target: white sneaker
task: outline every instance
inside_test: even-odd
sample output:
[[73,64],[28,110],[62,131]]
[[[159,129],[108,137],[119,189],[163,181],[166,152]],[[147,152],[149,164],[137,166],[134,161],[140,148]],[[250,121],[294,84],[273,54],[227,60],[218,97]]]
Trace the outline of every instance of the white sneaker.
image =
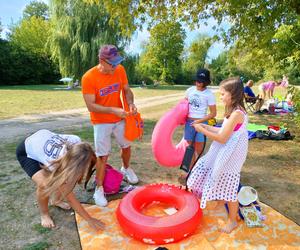
[[104,193],[103,186],[99,186],[101,187],[96,187],[95,192],[93,196],[96,206],[97,205],[101,207],[103,207],[107,206],[108,203],[104,195]]
[[139,181],[138,177],[137,177],[132,168],[128,167],[127,169],[123,167],[122,167],[120,171],[122,172],[124,176],[130,184],[137,184]]

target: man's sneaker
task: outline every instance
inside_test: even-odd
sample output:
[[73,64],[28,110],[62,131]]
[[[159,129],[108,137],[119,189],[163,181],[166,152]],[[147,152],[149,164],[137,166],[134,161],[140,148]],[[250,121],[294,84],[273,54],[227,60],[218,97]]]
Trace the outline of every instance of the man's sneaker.
[[104,191],[102,186],[98,187],[96,187],[95,192],[93,196],[94,200],[96,205],[103,207],[105,207],[107,204],[108,203],[104,195]]
[[137,177],[132,168],[128,167],[127,169],[123,167],[122,167],[120,171],[121,171],[124,176],[130,184],[137,184],[139,181],[138,177]]

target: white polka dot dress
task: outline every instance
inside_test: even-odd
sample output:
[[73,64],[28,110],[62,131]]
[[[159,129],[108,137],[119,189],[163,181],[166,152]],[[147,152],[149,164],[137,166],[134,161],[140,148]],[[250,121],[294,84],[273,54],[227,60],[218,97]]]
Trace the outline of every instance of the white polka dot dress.
[[[240,175],[241,169],[246,159],[248,148],[248,136],[247,127],[248,119],[245,113],[243,123],[239,129],[233,133],[226,143],[222,144],[215,141],[211,144],[209,151],[204,156],[199,159],[192,170],[187,182],[188,187],[201,199],[200,207],[205,209],[207,201],[216,200],[237,201],[237,192],[240,180]],[[225,118],[221,130],[228,120]]]

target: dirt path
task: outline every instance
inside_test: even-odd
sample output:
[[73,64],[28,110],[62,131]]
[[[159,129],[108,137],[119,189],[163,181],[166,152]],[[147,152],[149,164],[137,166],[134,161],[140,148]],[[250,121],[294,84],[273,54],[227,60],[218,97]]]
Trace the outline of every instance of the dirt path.
[[[10,119],[0,120],[0,140],[6,140],[31,133],[42,128],[53,129],[61,128],[80,127],[90,124],[89,113],[86,108],[82,108],[78,109],[74,109],[49,113],[45,114],[39,114],[27,115],[14,118]],[[139,109],[144,108],[155,106],[172,102],[182,99],[183,94],[181,93],[167,95],[151,97],[148,98],[138,99],[135,102]]]

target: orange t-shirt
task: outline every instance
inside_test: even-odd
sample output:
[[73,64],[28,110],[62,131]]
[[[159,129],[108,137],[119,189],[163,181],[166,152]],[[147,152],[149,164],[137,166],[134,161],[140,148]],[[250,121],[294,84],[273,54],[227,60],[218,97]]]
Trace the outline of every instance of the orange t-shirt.
[[[123,108],[120,93],[123,88],[128,82],[126,73],[124,68],[122,65],[118,65],[115,70],[114,74],[104,74],[100,72],[97,66],[93,67],[84,74],[82,78],[82,94],[94,94],[96,98],[95,102],[100,105],[108,107],[118,107]],[[116,123],[122,119],[114,114],[90,112],[90,116],[92,124],[107,123]]]

